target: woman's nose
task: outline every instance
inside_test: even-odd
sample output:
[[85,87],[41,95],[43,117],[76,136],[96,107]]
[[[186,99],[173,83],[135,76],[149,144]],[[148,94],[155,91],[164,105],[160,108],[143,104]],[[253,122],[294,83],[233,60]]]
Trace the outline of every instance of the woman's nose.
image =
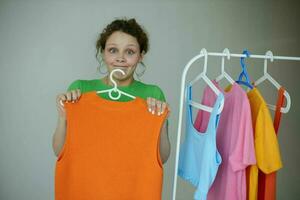
[[122,55],[118,55],[117,60],[116,58],[117,62],[125,62],[124,56]]

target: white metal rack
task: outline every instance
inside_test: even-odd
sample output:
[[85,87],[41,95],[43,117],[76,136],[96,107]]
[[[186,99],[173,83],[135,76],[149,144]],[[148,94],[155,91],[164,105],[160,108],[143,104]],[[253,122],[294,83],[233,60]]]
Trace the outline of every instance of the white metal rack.
[[[180,142],[182,125],[183,111],[185,88],[186,76],[189,69],[193,63],[197,60],[205,57],[206,56],[229,57],[227,56],[241,58],[247,56],[244,54],[233,54],[226,52],[221,53],[215,52],[207,52],[206,49],[202,49],[199,54],[194,57],[188,62],[184,68],[181,79],[180,103],[179,106],[178,128],[177,135],[176,151],[175,164],[174,176],[173,187],[172,200],[176,200],[177,179],[177,175],[179,158],[179,154]],[[264,55],[251,55],[247,58],[266,59],[264,60],[270,59],[271,61],[276,60],[300,61],[300,57],[275,56],[273,56],[269,51]],[[287,102],[285,113],[287,112],[291,105],[291,100],[290,103]],[[290,99],[289,95],[285,97]],[[266,63],[265,65],[265,73],[266,71]]]

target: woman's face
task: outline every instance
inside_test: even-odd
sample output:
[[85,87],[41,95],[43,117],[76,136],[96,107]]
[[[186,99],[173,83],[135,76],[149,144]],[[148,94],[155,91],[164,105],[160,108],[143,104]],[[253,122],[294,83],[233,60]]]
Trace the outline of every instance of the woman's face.
[[109,72],[115,69],[120,69],[126,73],[123,75],[119,72],[115,72],[113,76],[115,80],[121,81],[126,80],[133,77],[134,71],[137,65],[142,59],[142,54],[140,53],[140,49],[139,44],[136,38],[126,33],[119,31],[115,31],[117,32],[112,33],[110,37],[107,39],[104,50],[103,55],[104,62],[106,63]]

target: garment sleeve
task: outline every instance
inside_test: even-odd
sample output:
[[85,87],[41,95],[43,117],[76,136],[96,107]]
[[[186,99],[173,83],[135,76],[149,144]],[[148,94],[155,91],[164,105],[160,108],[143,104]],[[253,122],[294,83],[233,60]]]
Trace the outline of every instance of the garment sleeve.
[[77,89],[78,89],[82,90],[81,83],[81,81],[80,80],[76,80],[74,81],[68,86],[67,91],[71,91]]
[[237,121],[232,123],[238,123],[237,133],[236,136],[237,138],[235,147],[232,153],[229,158],[229,161],[232,167],[233,171],[235,171],[244,170],[247,166],[256,164],[256,162],[254,144],[253,128],[252,124],[251,111],[249,101],[246,95],[245,98],[241,100],[242,106],[240,111],[240,115],[236,119]]
[[255,143],[256,151],[256,156],[258,168],[266,174],[271,173],[278,170],[282,167],[282,165],[279,147],[278,141],[275,132],[271,116],[269,111],[267,107],[263,106],[259,111],[255,127],[256,135]]
[[164,94],[160,87],[156,86],[155,87],[155,97],[152,98],[154,98],[164,102],[166,102],[166,99]]

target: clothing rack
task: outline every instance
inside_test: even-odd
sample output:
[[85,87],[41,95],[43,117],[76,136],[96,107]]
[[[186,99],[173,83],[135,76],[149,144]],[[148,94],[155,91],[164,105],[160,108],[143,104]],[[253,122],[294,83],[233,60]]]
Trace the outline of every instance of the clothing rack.
[[[206,56],[210,56],[223,57],[229,56],[225,53],[212,52],[208,52],[206,50],[207,49],[202,49],[200,53],[194,57],[188,62],[184,68],[181,79],[181,85],[179,111],[179,116],[177,136],[176,150],[175,165],[174,177],[173,186],[172,200],[176,200],[177,179],[178,174],[177,176],[179,157],[179,153],[180,143],[182,124],[182,120],[183,108],[184,100],[186,76],[189,69],[193,63],[197,60]],[[296,61],[300,61],[300,57],[275,56],[265,55],[253,55],[253,54],[248,57],[244,54],[233,54],[229,53],[230,58],[231,57],[235,57],[240,58],[245,57],[249,58],[264,59],[283,60]],[[202,52],[206,52],[208,53],[205,55],[206,54]]]

